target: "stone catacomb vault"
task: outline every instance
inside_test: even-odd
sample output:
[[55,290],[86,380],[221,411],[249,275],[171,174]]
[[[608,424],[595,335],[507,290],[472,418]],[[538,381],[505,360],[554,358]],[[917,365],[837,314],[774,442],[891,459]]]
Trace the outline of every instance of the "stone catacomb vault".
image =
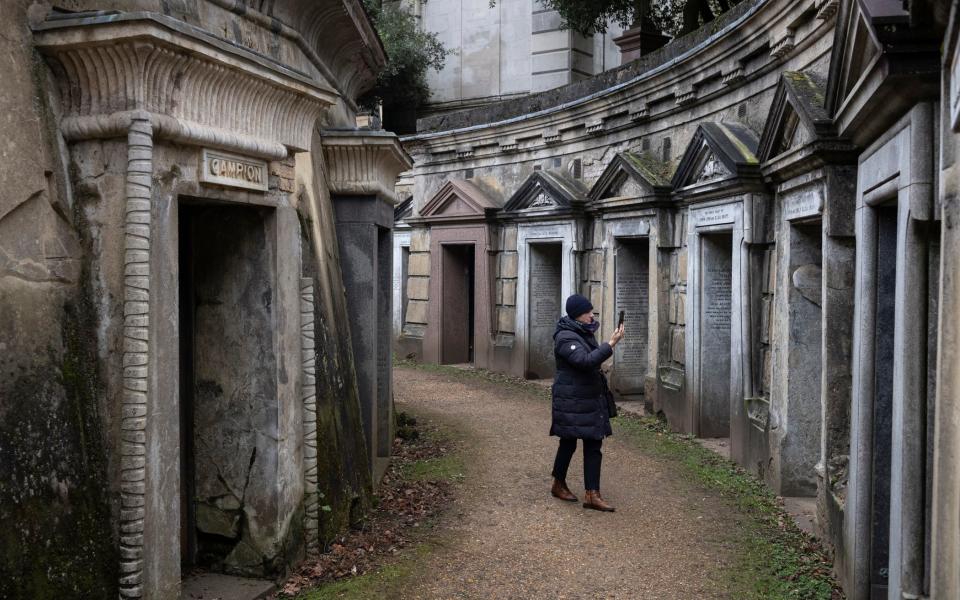
[[[120,598],[178,598],[182,566],[200,565],[247,576],[276,576],[319,545],[323,527],[336,528],[355,516],[346,514],[370,492],[371,466],[381,473],[392,442],[390,368],[393,182],[410,162],[391,133],[351,130],[357,95],[370,86],[386,57],[358,2],[277,3],[266,13],[214,0],[155,11],[149,2],[137,3],[142,12],[98,11],[41,15],[33,21],[33,41],[52,71],[54,129],[65,145],[73,197],[90,254],[88,272],[100,320],[97,325],[108,488],[112,501]],[[318,413],[343,414],[341,440],[331,442],[318,427]],[[243,39],[218,38],[232,23],[245,26]],[[321,516],[321,503],[335,505],[331,516]],[[323,447],[344,453],[325,457]],[[335,127],[320,132],[320,120]]]
[[[440,260],[426,241],[435,230],[417,217],[429,199],[452,177],[481,185],[505,208],[488,219],[496,268],[490,368],[528,377],[549,376],[549,346],[539,314],[557,312],[555,287],[564,295],[577,291],[590,296],[607,335],[624,309],[634,337],[609,361],[610,379],[620,398],[639,398],[678,431],[728,439],[733,459],[759,476],[779,494],[815,501],[818,532],[834,553],[836,571],[850,598],[955,597],[960,591],[957,403],[956,274],[954,218],[960,181],[955,168],[959,109],[957,7],[876,2],[759,0],[743,3],[712,26],[711,33],[675,40],[671,48],[575,86],[420,121],[419,132],[403,142],[416,159],[410,229],[412,291],[415,263]],[[414,326],[431,329],[436,295],[410,297],[407,318],[396,343],[407,353],[432,360],[410,335]],[[544,191],[552,178],[565,179],[566,203]]]

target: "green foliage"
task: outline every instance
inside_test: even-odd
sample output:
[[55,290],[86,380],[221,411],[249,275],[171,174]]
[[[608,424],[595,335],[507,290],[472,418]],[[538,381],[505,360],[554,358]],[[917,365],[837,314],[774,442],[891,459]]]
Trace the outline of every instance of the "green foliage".
[[379,75],[375,86],[359,101],[363,107],[372,108],[382,102],[387,120],[394,111],[407,112],[414,111],[429,99],[429,89],[426,77],[429,69],[439,70],[444,67],[446,56],[451,52],[442,45],[435,33],[423,31],[419,28],[416,18],[401,7],[399,2],[391,2],[382,6],[375,0],[365,0],[365,6],[383,43],[388,59],[386,67]]

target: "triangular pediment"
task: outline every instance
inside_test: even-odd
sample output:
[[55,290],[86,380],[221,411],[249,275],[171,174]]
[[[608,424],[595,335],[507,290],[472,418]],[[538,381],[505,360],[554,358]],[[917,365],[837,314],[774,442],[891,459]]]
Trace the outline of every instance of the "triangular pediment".
[[617,154],[601,175],[589,193],[590,199],[595,201],[611,198],[638,198],[661,194],[669,190],[669,166],[646,153],[623,152]]
[[[858,2],[846,2],[839,16],[840,20],[831,58],[830,81],[830,97],[827,104],[828,110],[836,110],[856,89],[864,79],[865,74],[871,69],[881,54],[882,46],[872,25],[870,15],[863,12]],[[909,13],[901,10],[903,18],[909,20]]]
[[534,171],[521,186],[511,197],[504,207],[506,211],[511,212],[529,210],[555,210],[568,209],[584,202],[587,192],[586,188],[579,180],[573,179],[558,171]]
[[743,124],[731,122],[704,123],[699,126],[685,152],[671,183],[675,189],[682,188],[693,185],[756,175],[759,169],[759,162],[756,156],[758,141],[756,134]]
[[785,72],[778,86],[767,122],[760,140],[758,155],[762,162],[824,137],[834,137],[833,124],[825,109],[825,82],[818,74],[798,72]]
[[445,183],[431,199],[424,206],[420,212],[421,217],[428,220],[433,219],[467,219],[483,217],[487,211],[499,208],[493,200],[477,186],[466,180],[453,179]]

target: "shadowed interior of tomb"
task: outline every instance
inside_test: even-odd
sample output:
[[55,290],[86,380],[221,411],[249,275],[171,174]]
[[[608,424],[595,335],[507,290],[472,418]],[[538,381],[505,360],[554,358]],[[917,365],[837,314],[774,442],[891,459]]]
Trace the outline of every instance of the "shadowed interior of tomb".
[[874,400],[872,408],[872,430],[871,507],[871,547],[870,572],[871,594],[873,598],[886,597],[889,578],[890,517],[891,497],[891,451],[893,420],[894,370],[894,329],[891,325],[895,322],[896,299],[898,220],[896,205],[876,209],[877,222],[876,237],[877,246],[875,303],[876,307],[876,318],[874,368]]
[[555,374],[556,366],[553,337],[558,319],[562,313],[561,285],[562,281],[562,243],[531,243],[529,247],[529,296],[528,359],[526,373],[528,379],[552,378]]
[[644,239],[618,239],[615,258],[615,311],[608,319],[618,318],[619,312],[623,310],[626,335],[621,343],[614,349],[614,370],[611,384],[614,392],[623,397],[643,395],[648,362],[649,276],[649,241]]
[[443,260],[442,287],[443,305],[442,303],[442,364],[457,364],[473,362],[474,358],[475,274],[475,247],[471,244],[444,244],[442,248]]
[[271,571],[271,550],[261,539],[270,532],[269,516],[276,513],[276,499],[271,484],[277,470],[277,362],[274,339],[275,276],[270,225],[273,216],[271,210],[219,205],[182,205],[180,213],[181,417],[181,501],[182,563],[238,574],[263,575]]
[[730,432],[731,389],[732,255],[732,233],[714,233],[701,235],[701,282],[700,315],[699,380],[699,436],[704,437],[727,437]]

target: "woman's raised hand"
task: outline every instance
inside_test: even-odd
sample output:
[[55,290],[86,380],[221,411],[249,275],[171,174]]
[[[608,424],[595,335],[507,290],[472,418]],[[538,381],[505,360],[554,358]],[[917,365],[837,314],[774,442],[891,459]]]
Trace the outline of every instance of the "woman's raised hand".
[[614,347],[623,339],[624,335],[624,324],[620,324],[614,331],[609,341],[609,346]]

